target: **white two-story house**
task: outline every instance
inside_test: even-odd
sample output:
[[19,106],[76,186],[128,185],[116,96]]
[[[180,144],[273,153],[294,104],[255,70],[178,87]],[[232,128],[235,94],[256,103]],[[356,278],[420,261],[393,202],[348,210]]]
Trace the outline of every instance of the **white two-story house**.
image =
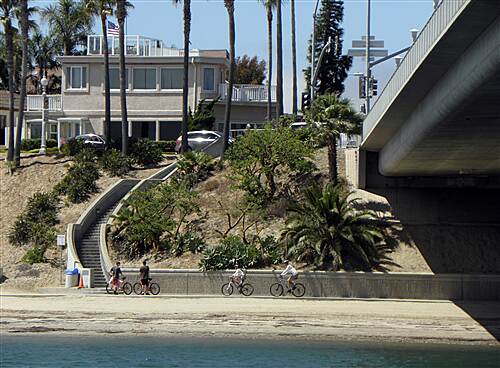
[[[136,138],[145,137],[155,140],[173,140],[179,136],[182,116],[183,50],[165,47],[161,41],[139,36],[126,36],[127,105],[129,128],[129,135]],[[104,59],[102,54],[103,38],[99,35],[90,35],[87,42],[87,54],[82,56],[61,56],[59,60],[62,66],[62,95],[49,95],[46,105],[47,138],[63,140],[79,134],[90,133],[102,134],[104,118]],[[225,100],[227,92],[226,75],[229,63],[227,50],[194,50],[189,51],[189,106],[193,112],[201,99],[221,98],[215,107],[216,123],[215,129],[220,130],[224,120]],[[267,87],[263,85],[234,85],[231,120],[233,129],[243,129],[247,123],[259,125],[266,121],[267,105]],[[111,120],[110,134],[113,139],[121,136],[121,117],[119,87],[118,37],[111,36],[108,41],[110,58]],[[28,96],[26,112],[26,135],[32,138],[39,137],[41,133],[41,112],[43,104],[42,95]],[[273,88],[273,112],[275,109],[275,88]]]

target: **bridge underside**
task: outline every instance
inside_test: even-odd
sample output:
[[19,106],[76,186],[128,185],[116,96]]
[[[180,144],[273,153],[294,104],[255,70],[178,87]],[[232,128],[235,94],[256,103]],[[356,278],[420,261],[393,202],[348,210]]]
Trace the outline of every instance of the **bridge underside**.
[[378,152],[378,172],[384,176],[417,176],[500,175],[500,15],[500,2],[479,1],[471,3],[434,47],[374,126],[365,128],[362,150]]

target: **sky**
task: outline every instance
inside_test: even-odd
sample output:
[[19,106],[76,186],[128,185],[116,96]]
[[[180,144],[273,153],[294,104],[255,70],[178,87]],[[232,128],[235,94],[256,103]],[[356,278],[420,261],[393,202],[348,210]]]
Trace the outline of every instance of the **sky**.
[[[409,29],[422,29],[433,11],[433,0],[371,0],[372,18],[371,29],[377,40],[384,40],[389,53],[399,50],[410,45],[411,39]],[[183,44],[183,30],[182,5],[174,6],[171,0],[130,0],[135,7],[130,13],[127,23],[127,35],[141,35],[161,39],[168,45],[174,45],[181,48]],[[222,0],[192,0],[192,19],[191,42],[193,48],[204,49],[228,49],[228,34],[227,13]],[[256,55],[261,59],[267,60],[267,21],[265,9],[259,0],[235,0],[236,48],[236,56],[246,54],[252,56]],[[306,67],[307,43],[312,31],[312,16],[316,0],[296,0],[296,10],[297,53],[299,88],[299,107],[300,105],[300,93],[304,88],[302,69]],[[359,40],[366,31],[366,0],[344,0],[344,53],[351,45],[352,40]],[[283,0],[283,36],[285,112],[290,112],[292,103],[291,21],[289,1]],[[375,67],[373,71],[375,78],[379,80],[379,92],[383,87],[396,67],[393,60],[389,60]],[[349,76],[345,83],[346,87],[345,96],[351,99],[355,107],[359,107],[357,77]],[[364,62],[360,59],[355,59],[349,74],[364,71]],[[30,1],[33,5],[44,6],[55,1]],[[102,33],[96,26],[96,33]]]

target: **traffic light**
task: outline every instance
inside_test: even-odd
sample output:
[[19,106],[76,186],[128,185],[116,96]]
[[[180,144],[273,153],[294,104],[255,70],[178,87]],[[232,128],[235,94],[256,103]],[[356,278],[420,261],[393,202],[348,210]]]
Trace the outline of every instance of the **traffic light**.
[[360,112],[364,114],[366,114],[366,108],[365,104],[361,104],[360,107]]
[[311,100],[310,95],[308,92],[304,92],[302,93],[301,108],[302,112],[306,112],[305,111],[310,109],[311,105]]
[[371,96],[377,96],[378,86],[378,80],[377,80],[372,77],[370,79],[370,88]]
[[366,80],[365,76],[360,76],[359,79],[359,98],[362,99],[366,98]]

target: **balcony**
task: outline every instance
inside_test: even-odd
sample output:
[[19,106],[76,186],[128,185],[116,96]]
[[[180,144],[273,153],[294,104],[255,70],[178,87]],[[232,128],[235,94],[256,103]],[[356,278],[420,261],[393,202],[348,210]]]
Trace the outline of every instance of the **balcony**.
[[[267,102],[268,98],[267,85],[244,85],[238,84],[233,86],[233,90],[232,101],[239,102]],[[227,96],[228,88],[228,84],[219,84],[219,94],[222,100],[226,100]],[[272,86],[271,91],[271,98],[272,102],[276,102],[276,86]]]
[[[26,111],[42,111],[43,107],[43,95],[28,95],[27,98]],[[46,108],[49,111],[62,111],[62,95],[47,95],[47,103]]]

